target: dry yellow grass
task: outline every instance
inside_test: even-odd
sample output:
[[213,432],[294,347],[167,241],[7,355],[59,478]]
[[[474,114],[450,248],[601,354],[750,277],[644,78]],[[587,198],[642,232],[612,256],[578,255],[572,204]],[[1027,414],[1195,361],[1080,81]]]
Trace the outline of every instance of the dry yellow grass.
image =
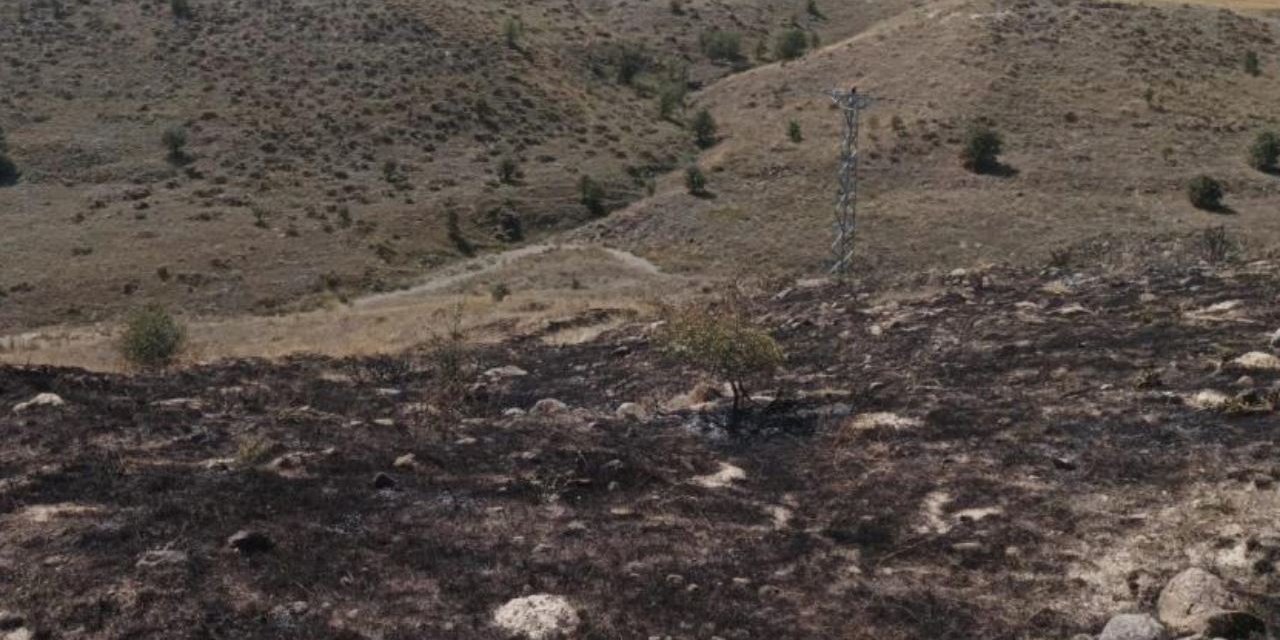
[[[339,357],[398,352],[446,333],[456,322],[469,341],[484,342],[531,334],[553,344],[587,341],[606,330],[649,315],[658,299],[670,300],[693,283],[681,279],[657,275],[635,263],[599,249],[574,248],[536,252],[485,270],[483,258],[426,279],[427,284],[444,281],[449,285],[398,296],[376,296],[346,304],[333,300],[322,309],[294,314],[189,321],[188,363],[250,357],[277,358],[298,353],[312,353]],[[115,350],[116,328],[113,324],[90,327],[58,327],[0,339],[0,363],[75,366],[104,371],[120,371],[125,364]],[[511,295],[498,302],[489,292],[490,285],[502,283],[513,289]],[[589,312],[600,317],[586,324],[566,323]],[[455,274],[471,272],[470,277],[456,278]]]

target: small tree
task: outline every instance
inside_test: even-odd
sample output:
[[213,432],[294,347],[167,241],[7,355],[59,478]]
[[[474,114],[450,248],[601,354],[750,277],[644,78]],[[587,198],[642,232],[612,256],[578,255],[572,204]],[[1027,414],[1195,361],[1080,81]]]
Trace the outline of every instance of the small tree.
[[508,157],[504,157],[499,163],[497,172],[500,182],[507,184],[515,184],[519,178],[520,172],[518,163],[514,158]]
[[166,130],[162,136],[162,142],[168,151],[168,157],[170,161],[176,164],[182,164],[190,159],[186,151],[188,139],[186,130],[181,127],[173,127]]
[[523,32],[523,26],[520,20],[516,18],[509,18],[504,24],[504,36],[508,48],[519,51],[521,49],[520,42]]
[[604,202],[605,196],[605,190],[603,186],[587,175],[583,175],[579,183],[580,199],[581,203],[585,206],[592,215],[599,217],[607,214],[607,209]]
[[816,0],[808,0],[806,8],[808,14],[813,18],[819,20],[825,20],[826,17],[818,6]]
[[648,68],[650,63],[650,58],[643,50],[636,46],[627,44],[620,47],[615,51],[614,62],[617,72],[618,83],[629,86],[637,76]]
[[704,149],[709,148],[715,144],[717,140],[716,135],[718,127],[713,117],[707,109],[701,109],[695,115],[691,124],[696,143],[699,147]]
[[1255,169],[1266,172],[1276,171],[1277,163],[1280,159],[1280,136],[1273,132],[1268,131],[1259,134],[1249,149],[1249,163]]
[[1220,182],[1208,175],[1201,175],[1193,179],[1188,185],[1187,191],[1190,202],[1197,208],[1210,211],[1217,211],[1222,209],[1222,199],[1224,195],[1224,189]]
[[1256,51],[1250,50],[1245,53],[1244,60],[1244,69],[1246,73],[1253,76],[1257,76],[1261,74],[1261,68],[1259,56]]
[[686,90],[684,82],[673,82],[663,84],[659,97],[659,108],[660,116],[664,119],[669,119],[673,118],[676,112],[683,109]]
[[697,197],[703,197],[707,195],[707,178],[700,168],[695,165],[691,165],[686,169],[685,178],[685,182],[688,193]]
[[0,186],[7,186],[15,184],[20,176],[20,172],[17,167],[16,163],[4,152],[0,152]]
[[783,362],[784,354],[779,345],[765,332],[752,326],[743,313],[737,309],[711,310],[695,307],[668,311],[659,341],[668,353],[687,363],[729,383],[733,394],[733,401],[730,426],[736,426],[744,402],[750,397],[749,385],[769,378]]
[[774,50],[775,58],[786,61],[798,59],[806,52],[809,43],[807,35],[801,28],[791,28],[779,34],[775,41]]
[[799,143],[803,141],[803,136],[801,126],[797,121],[791,120],[788,124],[788,138],[794,143]]
[[468,257],[474,255],[475,249],[471,243],[465,236],[462,230],[460,216],[454,203],[450,202],[445,204],[448,207],[446,213],[446,225],[447,235],[450,241],[461,254]]
[[182,324],[163,308],[157,305],[148,305],[132,313],[128,319],[119,346],[121,354],[130,365],[147,370],[164,368],[174,363],[183,349],[186,339],[186,331]]
[[704,33],[700,39],[703,51],[710,59],[718,61],[733,61],[741,58],[741,35],[736,32],[716,30]]
[[961,153],[961,159],[965,168],[978,173],[983,173],[999,167],[998,157],[1002,150],[1003,142],[999,134],[986,125],[976,124],[967,129]]
[[170,0],[170,5],[171,11],[174,17],[179,20],[189,20],[194,18],[194,11],[190,4],[189,0]]

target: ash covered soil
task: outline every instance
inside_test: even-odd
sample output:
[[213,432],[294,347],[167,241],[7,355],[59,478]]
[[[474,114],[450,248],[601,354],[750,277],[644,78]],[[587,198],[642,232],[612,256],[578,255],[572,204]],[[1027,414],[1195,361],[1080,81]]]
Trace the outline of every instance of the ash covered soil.
[[[665,358],[639,323],[583,345],[548,347],[534,336],[478,350],[466,403],[450,408],[438,402],[436,369],[423,352],[379,359],[224,363],[157,375],[117,376],[68,369],[0,368],[0,631],[28,638],[504,638],[494,613],[513,599],[542,594],[569,608],[547,624],[577,638],[1062,638],[1097,633],[1115,613],[1154,612],[1159,591],[1180,571],[1199,566],[1220,577],[1242,609],[1275,627],[1280,609],[1280,427],[1274,414],[1280,371],[1269,342],[1280,321],[1280,277],[1270,262],[1227,269],[1182,269],[1134,276],[1001,270],[957,273],[908,295],[830,284],[799,286],[757,297],[753,312],[788,352],[784,371],[756,403],[742,433],[727,435],[715,426],[724,403],[694,389],[700,375]],[[47,403],[13,408],[44,393]]]

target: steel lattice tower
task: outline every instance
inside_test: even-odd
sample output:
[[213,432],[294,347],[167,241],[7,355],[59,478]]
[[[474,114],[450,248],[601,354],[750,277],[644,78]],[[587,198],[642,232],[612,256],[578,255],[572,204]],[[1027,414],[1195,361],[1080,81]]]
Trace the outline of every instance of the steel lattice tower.
[[835,222],[835,240],[832,246],[832,263],[831,272],[842,278],[848,274],[853,256],[856,225],[857,187],[859,162],[858,145],[859,122],[861,110],[867,108],[871,102],[869,98],[858,93],[856,87],[848,91],[832,90],[827,93],[840,110],[844,120],[844,125],[840,156],[839,181],[839,194],[836,205]]

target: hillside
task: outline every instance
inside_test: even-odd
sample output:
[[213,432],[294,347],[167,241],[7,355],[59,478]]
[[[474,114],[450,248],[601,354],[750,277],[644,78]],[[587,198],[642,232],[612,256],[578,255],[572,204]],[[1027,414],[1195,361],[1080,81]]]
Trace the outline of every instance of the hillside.
[[[710,198],[690,197],[677,176],[660,186],[658,195],[573,235],[636,250],[669,268],[695,273],[710,269],[722,273],[815,272],[828,260],[839,121],[822,89],[855,86],[878,100],[863,118],[860,272],[879,276],[928,268],[950,269],[990,261],[1045,264],[1054,252],[1096,235],[1135,236],[1223,225],[1264,249],[1280,238],[1280,181],[1245,164],[1247,148],[1259,132],[1280,128],[1275,108],[1280,92],[1276,18],[1196,6],[1120,4],[1079,0],[960,1],[938,2],[905,13],[797,61],[761,67],[717,82],[696,98],[719,120],[721,141],[697,160],[709,177]],[[964,130],[977,119],[989,122],[1005,139],[1005,175],[976,175],[963,170],[957,157]],[[1206,172],[1226,183],[1228,215],[1193,210],[1184,193],[1189,179]],[[1247,75],[1242,64],[1248,50],[1260,55],[1262,75]],[[800,143],[787,139],[791,120],[804,132]]]
[[546,623],[577,638],[724,638],[944,640],[1093,637],[1114,614],[1151,612],[1169,624],[1184,624],[1165,594],[1189,566],[1208,573],[1218,603],[1237,613],[1216,615],[1212,635],[1241,640],[1280,621],[1280,472],[1274,435],[1280,364],[1268,351],[1269,333],[1280,324],[1275,262],[1209,269],[1191,262],[1132,272],[987,270],[911,292],[809,283],[766,292],[748,302],[754,318],[780,341],[788,357],[776,380],[761,387],[748,421],[735,435],[724,432],[725,404],[701,375],[669,359],[644,323],[625,325],[590,343],[556,347],[525,339],[466,351],[460,376],[467,395],[450,402],[456,380],[431,348],[385,358],[225,362],[164,375],[116,376],[71,369],[0,367],[0,471],[0,631],[15,637],[486,639],[526,637],[502,631],[504,603],[533,595],[560,606]]
[[[659,95],[669,87],[701,87],[753,62],[747,56],[791,20],[832,39],[847,37],[909,5],[906,0],[877,3],[867,12],[836,3],[819,17],[791,0],[685,0],[677,10],[670,3],[325,0],[152,2],[139,0],[22,0],[0,8],[0,85],[15,89],[0,96],[0,123],[23,179],[0,192],[5,229],[0,241],[0,331],[108,319],[144,301],[157,301],[203,314],[286,311],[304,299],[392,289],[425,269],[574,226],[596,215],[580,202],[579,181],[586,175],[602,184],[604,209],[642,198],[651,177],[680,166],[694,149],[680,110],[660,118]],[[729,29],[743,37],[744,58],[735,63],[710,61],[699,46],[704,33]],[[174,127],[186,131],[187,147],[169,155],[161,140]],[[511,180],[499,179],[504,161],[513,161]]]

